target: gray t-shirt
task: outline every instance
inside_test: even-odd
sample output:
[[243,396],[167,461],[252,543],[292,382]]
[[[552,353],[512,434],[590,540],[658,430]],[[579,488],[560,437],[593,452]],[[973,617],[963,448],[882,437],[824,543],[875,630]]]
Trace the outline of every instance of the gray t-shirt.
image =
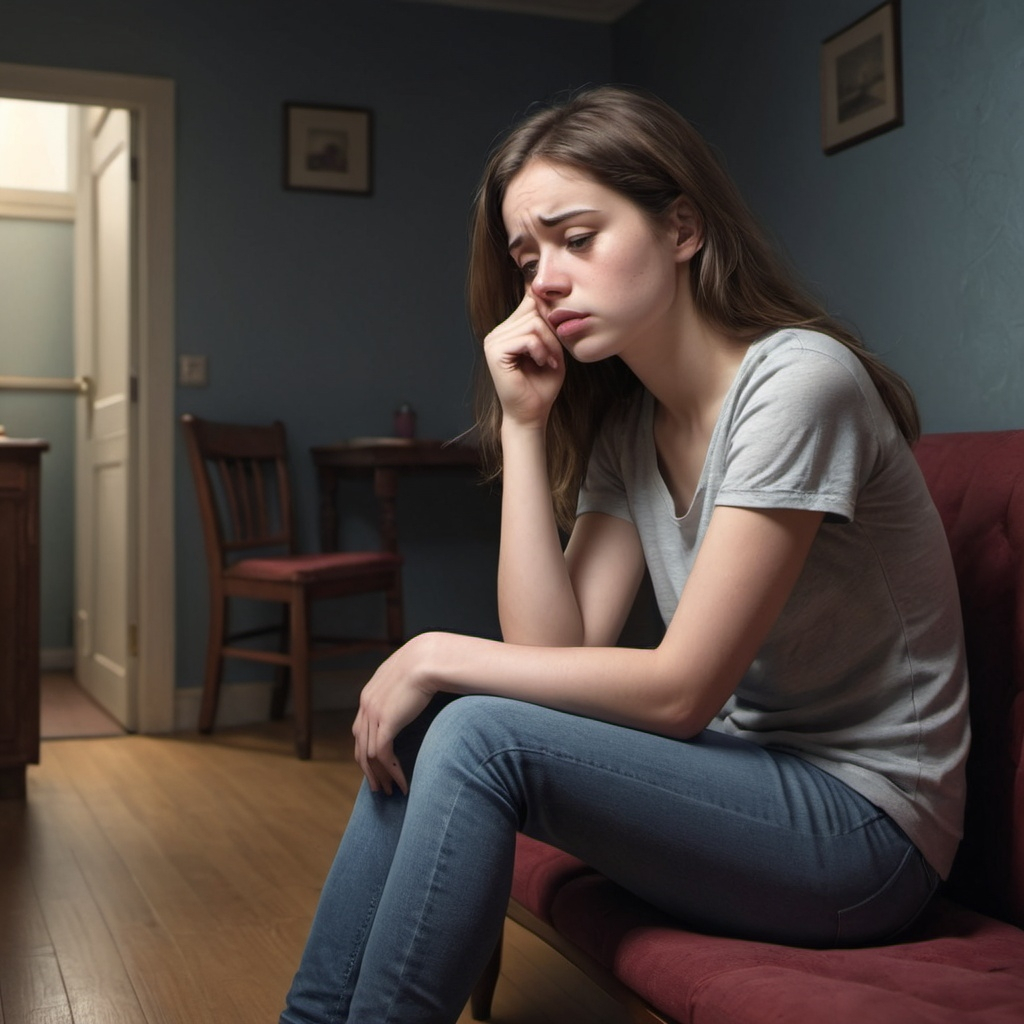
[[944,530],[912,453],[857,356],[830,336],[787,328],[751,345],[723,403],[691,507],[679,518],[659,469],[654,441],[654,400],[647,391],[611,414],[598,435],[579,500],[578,513],[601,512],[631,521],[637,527],[663,620],[670,621],[716,505],[820,510],[826,514],[794,591],[742,681],[709,727],[798,755],[843,781],[894,818],[943,878],[948,874],[962,831],[965,762],[969,741],[966,666],[957,586]]

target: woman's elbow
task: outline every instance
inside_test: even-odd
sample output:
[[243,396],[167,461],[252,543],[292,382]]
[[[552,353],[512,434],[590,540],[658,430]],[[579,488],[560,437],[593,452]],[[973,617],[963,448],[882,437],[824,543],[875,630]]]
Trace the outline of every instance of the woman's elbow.
[[725,701],[717,696],[727,687],[708,686],[707,681],[683,677],[677,672],[666,678],[660,689],[665,698],[659,702],[658,716],[660,728],[665,734],[683,740],[692,739],[708,727]]
[[714,714],[709,714],[688,704],[684,704],[668,708],[663,718],[665,734],[679,740],[691,740],[702,732],[714,718]]

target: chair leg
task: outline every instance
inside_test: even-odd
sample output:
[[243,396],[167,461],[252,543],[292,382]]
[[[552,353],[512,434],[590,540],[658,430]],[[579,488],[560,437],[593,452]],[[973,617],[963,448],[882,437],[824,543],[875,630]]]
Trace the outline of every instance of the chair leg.
[[227,599],[221,596],[211,596],[210,617],[204,684],[198,727],[198,731],[202,733],[212,732],[216,715],[219,697],[219,691],[224,660],[222,655],[227,621]]
[[491,1014],[493,998],[500,972],[503,942],[503,930],[501,931],[490,959],[484,969],[471,994],[471,1017],[477,1021],[489,1021]]
[[[276,721],[284,718],[287,704],[288,693],[291,681],[290,666],[279,666],[275,671],[275,679],[272,693],[271,708],[271,719]],[[279,647],[280,653],[287,653],[290,649],[290,612],[288,606],[284,606],[282,610],[281,637]]]
[[300,589],[295,592],[290,603],[290,667],[295,719],[295,744],[297,756],[304,761],[311,757],[311,686],[309,664],[309,652],[310,638],[305,593]]

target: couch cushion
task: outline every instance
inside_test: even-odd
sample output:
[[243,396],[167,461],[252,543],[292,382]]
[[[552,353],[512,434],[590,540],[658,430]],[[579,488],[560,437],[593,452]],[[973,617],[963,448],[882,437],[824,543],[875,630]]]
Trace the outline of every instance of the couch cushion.
[[958,1024],[974,1020],[991,1024],[1024,1022],[1024,931],[939,899],[900,944],[851,950],[812,950],[691,933],[594,872],[568,882],[560,889],[551,906],[551,919],[557,930],[658,1010],[676,1019],[697,1024],[788,1024],[796,1020],[849,1024]]
[[550,909],[559,890],[571,880],[586,875],[595,875],[594,870],[580,860],[551,846],[518,833],[513,882],[511,896],[537,917],[551,924]]
[[1024,430],[924,435],[914,450],[946,529],[958,579],[964,622],[971,690],[972,748],[967,770],[968,793],[965,833],[946,892],[974,908],[1024,927]]

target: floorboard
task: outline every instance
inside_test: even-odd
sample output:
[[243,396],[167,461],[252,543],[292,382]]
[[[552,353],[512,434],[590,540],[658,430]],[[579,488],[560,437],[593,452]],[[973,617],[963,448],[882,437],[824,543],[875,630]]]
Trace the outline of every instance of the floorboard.
[[[28,769],[28,802],[0,802],[0,1024],[275,1024],[321,889],[361,779],[352,757],[348,714],[318,716],[313,760],[302,762],[294,758],[290,723],[274,723],[199,737],[191,733],[165,737],[132,736],[44,741],[40,765]],[[505,954],[491,1024],[626,1024],[624,1011],[577,970],[519,926],[506,921]],[[468,1008],[458,1021],[471,1024]]]

